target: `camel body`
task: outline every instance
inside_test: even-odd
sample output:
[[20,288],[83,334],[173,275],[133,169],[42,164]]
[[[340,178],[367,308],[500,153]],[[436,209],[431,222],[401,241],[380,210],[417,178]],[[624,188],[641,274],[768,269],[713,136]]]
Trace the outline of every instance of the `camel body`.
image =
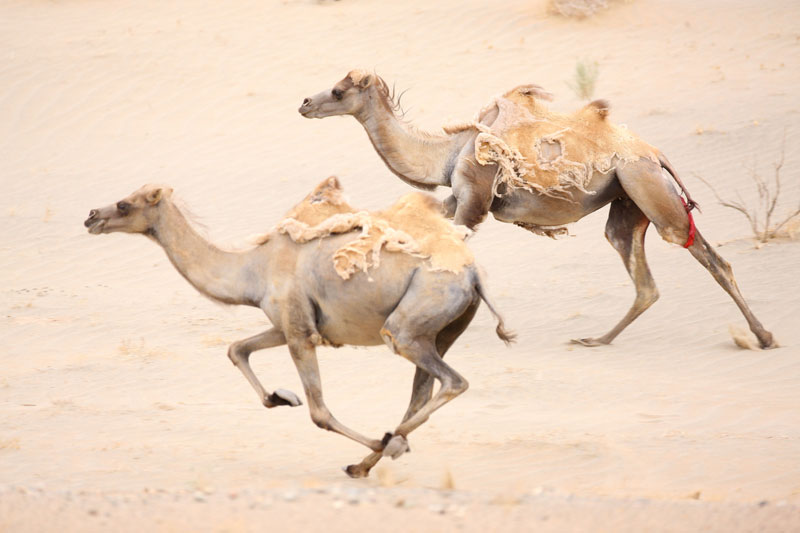
[[[432,268],[427,254],[399,252],[379,249],[380,261],[366,271],[356,271],[346,279],[334,261],[336,254],[356,242],[364,228],[343,228],[340,233],[298,244],[288,233],[273,232],[252,249],[239,252],[225,251],[206,241],[191,225],[171,198],[171,188],[148,185],[115,204],[91,211],[85,225],[92,234],[119,232],[144,234],[163,247],[173,265],[198,291],[218,302],[260,307],[274,326],[269,330],[231,345],[227,353],[231,361],[240,369],[267,408],[302,404],[294,393],[281,389],[266,391],[248,364],[251,352],[287,344],[303,384],[313,422],[320,427],[341,434],[364,445],[372,451],[361,463],[348,466],[345,471],[352,477],[365,477],[382,456],[398,457],[408,450],[407,436],[437,409],[467,389],[467,381],[441,359],[469,324],[483,299],[498,320],[497,334],[507,343],[513,339],[503,328],[501,318],[488,301],[478,268],[470,258],[451,270]],[[315,348],[319,345],[345,345],[367,346],[385,344],[417,366],[409,407],[401,424],[378,440],[368,438],[336,421],[324,403]],[[303,203],[313,205],[318,197],[339,195],[339,183],[334,177],[322,182]],[[434,378],[440,381],[441,388],[432,396]],[[332,210],[339,213],[343,206],[338,203]]]
[[[298,111],[307,118],[323,118],[340,115],[351,115],[361,123],[378,154],[393,173],[414,187],[430,190],[440,186],[452,187],[452,195],[443,201],[443,212],[457,223],[475,229],[490,212],[500,221],[516,224],[537,234],[553,236],[564,231],[563,227],[611,203],[605,236],[620,255],[636,289],[635,301],[624,317],[603,336],[575,339],[577,343],[588,346],[609,345],[626,327],[658,299],[658,292],[646,261],[643,244],[647,228],[652,223],[665,241],[683,246],[706,268],[739,308],[763,349],[777,346],[771,333],[765,329],[750,309],[737,286],[731,267],[710,245],[695,227],[689,211],[696,205],[664,154],[636,137],[623,154],[608,153],[599,167],[593,160],[582,183],[563,184],[553,195],[544,187],[498,187],[498,178],[517,163],[541,167],[540,161],[525,162],[523,157],[511,158],[481,158],[480,140],[501,116],[500,106],[490,104],[470,123],[444,129],[442,133],[421,132],[398,117],[399,108],[384,79],[362,70],[353,70],[331,88],[305,99]],[[546,162],[567,156],[563,146],[543,142],[537,154]],[[531,91],[532,86],[520,86],[502,96],[507,100],[529,99],[532,94],[541,98],[543,90]],[[596,113],[603,122],[608,114],[608,104],[597,102],[578,112],[577,116]],[[604,135],[618,130],[607,125],[597,131]],[[608,144],[606,139],[586,138],[587,143]],[[671,181],[670,176],[687,197],[684,202]],[[541,137],[527,140],[534,143],[546,140]],[[521,179],[525,172],[510,171]]]

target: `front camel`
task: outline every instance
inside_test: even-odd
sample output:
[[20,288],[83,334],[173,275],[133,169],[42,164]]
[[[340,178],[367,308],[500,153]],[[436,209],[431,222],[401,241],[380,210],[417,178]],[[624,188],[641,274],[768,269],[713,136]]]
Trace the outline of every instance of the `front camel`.
[[[570,116],[550,111],[544,103],[551,96],[536,85],[520,86],[493,100],[473,121],[435,133],[421,132],[397,117],[398,108],[384,80],[374,74],[355,69],[331,88],[305,99],[298,111],[308,119],[350,114],[362,124],[377,152],[392,172],[414,187],[430,190],[440,186],[452,187],[452,195],[444,201],[443,211],[457,223],[475,229],[490,211],[498,221],[513,223],[538,234],[553,236],[565,230],[565,226],[611,203],[605,235],[621,257],[636,289],[635,301],[623,318],[604,335],[574,341],[591,347],[608,344],[658,299],[658,292],[645,258],[644,243],[646,230],[652,221],[663,240],[686,247],[699,263],[704,266],[738,306],[763,349],[777,346],[771,333],[765,329],[746,303],[735,281],[730,265],[713,249],[696,228],[690,213],[695,204],[663,153],[607,120],[608,106],[604,101],[595,101]],[[685,202],[664,172],[672,177],[686,196]]]
[[[371,452],[362,462],[345,468],[350,477],[365,477],[382,456],[398,457],[408,450],[407,436],[436,410],[466,390],[467,381],[443,361],[443,356],[471,321],[482,299],[498,320],[497,335],[507,343],[513,340],[487,297],[477,265],[463,241],[466,234],[439,215],[437,202],[428,196],[415,193],[402,198],[394,207],[378,213],[357,212],[343,201],[338,179],[327,178],[250,251],[227,252],[206,241],[190,224],[173,201],[171,188],[147,185],[117,203],[91,211],[84,224],[92,234],[119,232],[144,234],[163,248],[173,265],[186,280],[206,296],[222,303],[261,307],[273,325],[272,329],[230,345],[227,356],[241,371],[267,408],[302,404],[294,393],[281,389],[266,391],[251,369],[248,359],[253,351],[287,345],[302,382],[313,423],[324,429],[337,432],[369,448]],[[402,422],[383,438],[369,439],[336,420],[324,403],[316,353],[316,345],[385,345],[417,365],[411,400]],[[432,396],[434,378],[442,385]]]

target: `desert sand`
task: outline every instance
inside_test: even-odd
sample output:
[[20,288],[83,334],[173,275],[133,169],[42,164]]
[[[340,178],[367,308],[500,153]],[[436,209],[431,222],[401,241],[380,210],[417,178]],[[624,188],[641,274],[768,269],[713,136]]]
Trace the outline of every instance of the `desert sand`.
[[[0,346],[0,531],[353,531],[379,528],[392,531],[800,531],[800,242],[787,237],[756,248],[745,217],[719,205],[698,175],[725,193],[755,202],[752,171],[770,177],[785,145],[780,211],[795,208],[800,196],[798,134],[800,67],[800,4],[793,0],[619,1],[585,21],[550,16],[543,1],[482,2],[470,0],[384,2],[375,0],[194,2],[190,1],[39,2],[7,0],[0,5]],[[309,121],[295,111],[303,98],[332,85],[354,67],[373,69],[403,91],[408,120],[424,130],[470,119],[492,96],[521,83],[538,83],[556,95],[553,108],[567,112],[583,104],[567,84],[581,58],[599,62],[596,97],[610,100],[612,117],[666,153],[702,209],[696,225],[731,264],[746,300],[783,347],[767,352],[737,348],[729,331],[747,327],[732,301],[686,251],[649,232],[647,254],[662,298],[607,348],[570,346],[569,339],[605,333],[633,302],[633,287],[617,254],[602,237],[607,207],[569,227],[571,236],[554,241],[488,218],[468,243],[487,273],[490,291],[519,342],[507,349],[494,335],[494,321],[485,306],[447,357],[471,387],[409,437],[413,453],[381,462],[366,480],[350,480],[338,469],[367,454],[358,444],[313,426],[306,407],[265,410],[226,355],[227,344],[267,329],[267,320],[257,309],[221,307],[200,296],[176,273],[160,248],[140,236],[87,234],[81,223],[90,209],[117,201],[147,182],[170,184],[220,243],[239,243],[270,228],[321,179],[338,175],[353,205],[377,210],[411,189],[387,170],[357,122],[349,117]],[[379,436],[399,423],[408,399],[414,367],[386,347],[319,350],[326,401],[337,418],[368,435]],[[284,347],[254,354],[252,365],[267,387],[303,391]]]

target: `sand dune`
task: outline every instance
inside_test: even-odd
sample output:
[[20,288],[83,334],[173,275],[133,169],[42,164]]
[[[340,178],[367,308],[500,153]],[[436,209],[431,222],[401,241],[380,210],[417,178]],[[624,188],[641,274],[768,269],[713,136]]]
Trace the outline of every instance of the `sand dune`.
[[[751,169],[770,177],[786,136],[781,210],[795,205],[800,194],[796,87],[800,81],[800,5],[780,0],[767,3],[640,0],[619,3],[585,21],[549,17],[543,2],[379,2],[371,0],[233,2],[5,2],[0,9],[0,286],[4,310],[0,330],[0,530],[249,530],[269,526],[341,531],[358,526],[421,530],[463,529],[656,531],[800,529],[800,391],[799,242],[786,239],[755,249],[744,217],[718,205],[697,174],[732,195],[753,198]],[[472,384],[468,392],[440,411],[409,439],[414,453],[380,464],[369,480],[349,481],[337,467],[359,460],[366,450],[311,423],[306,408],[265,410],[225,355],[228,343],[266,329],[266,319],[258,310],[220,307],[201,297],[174,271],[162,251],[142,238],[87,235],[81,223],[89,209],[118,200],[146,182],[169,183],[207,226],[210,239],[225,244],[265,231],[325,176],[338,175],[353,205],[377,210],[410,190],[387,170],[356,121],[348,117],[309,122],[295,111],[304,97],[331,86],[353,67],[371,68],[406,92],[407,119],[425,130],[468,119],[495,94],[522,83],[538,83],[557,95],[553,107],[566,112],[582,105],[566,84],[581,57],[598,61],[600,74],[595,96],[611,100],[613,117],[665,152],[703,208],[697,226],[732,264],[743,295],[783,348],[764,352],[737,349],[729,329],[747,327],[736,306],[684,249],[666,244],[651,230],[647,254],[662,298],[607,348],[589,349],[567,344],[570,338],[604,333],[621,318],[633,300],[633,287],[618,257],[602,236],[606,209],[571,226],[571,237],[553,241],[489,219],[470,241],[496,301],[520,341],[508,350],[495,338],[493,317],[483,308],[447,358]],[[327,402],[338,419],[370,436],[394,427],[405,411],[414,367],[379,347],[319,351]],[[302,390],[286,350],[281,347],[253,356],[254,369],[268,386]]]

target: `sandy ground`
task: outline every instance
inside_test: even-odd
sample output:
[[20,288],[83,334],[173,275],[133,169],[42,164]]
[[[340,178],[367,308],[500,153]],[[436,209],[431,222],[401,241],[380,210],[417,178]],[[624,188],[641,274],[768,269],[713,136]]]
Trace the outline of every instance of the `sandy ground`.
[[[800,529],[800,241],[785,240],[755,249],[744,217],[718,205],[697,174],[724,191],[754,197],[748,166],[769,177],[786,133],[782,210],[800,198],[797,88],[800,81],[800,6],[796,1],[635,0],[580,22],[549,17],[542,2],[513,0],[496,5],[469,0],[381,2],[375,0],[195,2],[191,1],[41,2],[7,0],[0,5],[0,456],[0,531],[242,531],[277,527],[303,531],[400,530],[787,531]],[[389,173],[352,117],[307,121],[295,112],[303,98],[330,86],[353,67],[372,68],[403,90],[411,121],[426,129],[470,118],[491,96],[518,84],[535,82],[556,93],[555,107],[566,112],[581,104],[566,84],[581,57],[599,61],[597,96],[612,101],[612,117],[666,152],[703,208],[697,226],[732,264],[745,298],[784,347],[766,352],[737,349],[728,328],[746,328],[737,307],[684,249],[664,243],[651,231],[647,253],[662,299],[607,348],[591,349],[569,345],[569,338],[602,334],[624,314],[633,299],[633,287],[616,253],[602,238],[606,209],[571,226],[572,237],[553,241],[489,219],[469,242],[489,276],[492,294],[520,341],[508,350],[493,336],[494,321],[484,308],[447,357],[472,387],[410,437],[413,453],[380,464],[368,480],[348,480],[338,468],[366,454],[357,444],[313,426],[305,408],[265,410],[226,357],[226,344],[266,329],[266,319],[255,309],[220,307],[201,297],[174,271],[162,251],[142,237],[87,235],[81,224],[89,209],[120,199],[146,182],[169,183],[204,222],[213,241],[232,242],[267,229],[322,178],[338,174],[353,205],[379,209],[410,189]],[[384,348],[320,350],[327,404],[344,423],[375,437],[395,426],[405,410],[414,368]],[[267,386],[302,391],[287,351],[279,348],[253,356],[254,368]]]

